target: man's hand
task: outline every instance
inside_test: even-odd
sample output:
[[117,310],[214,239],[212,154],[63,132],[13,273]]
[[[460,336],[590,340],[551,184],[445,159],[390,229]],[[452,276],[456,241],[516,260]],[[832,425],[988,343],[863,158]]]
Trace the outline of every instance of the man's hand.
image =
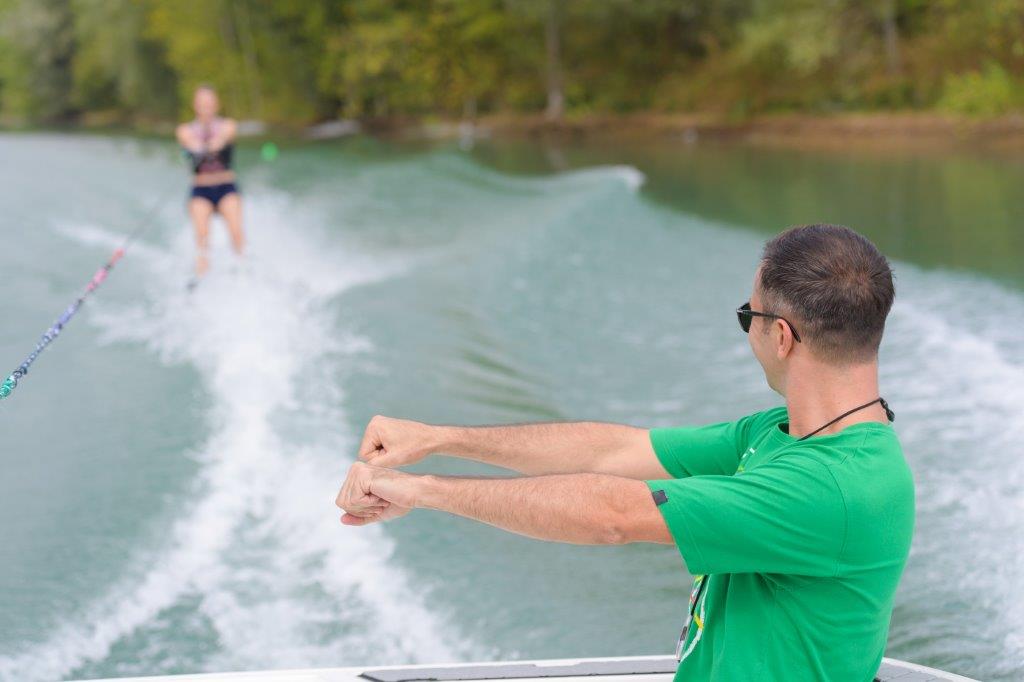
[[397,419],[378,415],[372,418],[365,431],[358,453],[359,459],[379,467],[398,467],[414,463],[421,460],[441,445],[440,434],[442,428],[409,420]]
[[336,500],[336,505],[346,512],[341,518],[342,523],[348,525],[365,525],[372,522],[390,520],[406,514],[418,502],[418,487],[421,477],[356,461],[352,466]]

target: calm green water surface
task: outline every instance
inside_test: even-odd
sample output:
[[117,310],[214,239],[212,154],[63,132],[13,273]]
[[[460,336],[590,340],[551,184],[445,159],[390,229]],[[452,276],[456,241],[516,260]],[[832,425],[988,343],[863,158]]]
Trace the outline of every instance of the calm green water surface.
[[[330,145],[285,147],[278,162],[258,165],[253,148],[240,152],[251,258],[235,263],[218,228],[213,273],[192,296],[185,292],[192,247],[184,210],[186,174],[172,144],[129,137],[0,135],[0,265],[4,274],[0,360],[13,369],[124,236],[157,203],[157,216],[148,232],[0,409],[4,432],[0,511],[0,680],[21,680],[328,665],[668,653],[674,644],[689,581],[676,550],[664,547],[580,548],[527,541],[481,525],[423,511],[381,528],[340,527],[332,500],[368,418],[378,412],[432,421],[477,423],[588,418],[655,426],[727,420],[780,403],[767,388],[731,311],[746,298],[762,240],[790,223],[845,222],[869,234],[894,260],[899,294],[882,349],[882,380],[918,486],[918,531],[893,618],[888,654],[988,680],[1020,680],[1024,662],[1024,463],[1018,455],[1024,434],[1024,251],[1021,159],[963,154],[889,156],[772,151],[710,144],[615,147],[490,142],[469,150],[409,148],[360,139]],[[422,470],[475,473],[489,470],[438,457]]]

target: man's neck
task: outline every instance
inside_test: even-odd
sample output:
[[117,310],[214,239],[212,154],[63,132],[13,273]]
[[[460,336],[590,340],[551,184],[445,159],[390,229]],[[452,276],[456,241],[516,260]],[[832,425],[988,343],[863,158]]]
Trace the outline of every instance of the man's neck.
[[[800,368],[787,378],[786,401],[789,418],[789,434],[798,437],[807,435],[845,412],[879,397],[877,362],[839,367],[818,363]],[[835,433],[852,424],[871,421],[887,423],[886,412],[878,403],[850,415],[821,431],[818,435]]]

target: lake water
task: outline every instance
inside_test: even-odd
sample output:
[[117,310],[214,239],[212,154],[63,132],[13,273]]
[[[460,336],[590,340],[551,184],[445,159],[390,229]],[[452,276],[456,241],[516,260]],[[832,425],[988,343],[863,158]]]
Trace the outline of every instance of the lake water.
[[[1024,284],[1024,163],[1015,158],[957,154],[812,153],[709,144],[547,147],[529,142],[412,148],[359,139],[329,145],[285,147],[274,163],[258,163],[254,147],[239,153],[252,257],[236,264],[217,225],[212,275],[191,295],[185,292],[193,248],[184,210],[186,169],[171,143],[125,137],[36,134],[0,136],[1,361],[12,370],[124,236],[156,205],[154,224],[0,409],[3,436],[0,499],[0,679],[13,681],[258,668],[670,653],[690,581],[672,547],[579,548],[534,542],[436,513],[418,512],[389,525],[356,530],[339,525],[333,499],[368,417],[380,413],[439,422],[481,423],[586,418],[655,426],[728,420],[775,404],[731,311],[747,297],[762,240],[792,222],[841,221],[867,233],[893,258],[898,294],[882,350],[882,386],[917,481],[919,523],[893,617],[888,654],[987,680],[1020,680],[1024,669]],[[418,469],[479,474],[486,468],[437,457]]]

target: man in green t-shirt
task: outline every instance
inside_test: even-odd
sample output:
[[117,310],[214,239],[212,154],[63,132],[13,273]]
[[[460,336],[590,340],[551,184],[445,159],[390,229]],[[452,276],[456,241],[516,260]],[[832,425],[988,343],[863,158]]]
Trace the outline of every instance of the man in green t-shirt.
[[[538,539],[586,544],[675,543],[694,581],[679,642],[677,680],[872,680],[882,658],[895,591],[909,552],[914,520],[914,483],[891,425],[892,413],[878,392],[877,352],[894,295],[890,265],[869,241],[845,226],[814,225],[789,229],[766,243],[749,300],[735,312],[771,388],[783,396],[786,405],[711,426],[648,430],[602,423],[565,423],[486,427],[435,426],[385,417],[373,417],[337,501],[344,524],[357,525],[398,517],[414,507],[446,511]],[[487,479],[414,475],[395,470],[437,451],[519,471],[523,477]]]

